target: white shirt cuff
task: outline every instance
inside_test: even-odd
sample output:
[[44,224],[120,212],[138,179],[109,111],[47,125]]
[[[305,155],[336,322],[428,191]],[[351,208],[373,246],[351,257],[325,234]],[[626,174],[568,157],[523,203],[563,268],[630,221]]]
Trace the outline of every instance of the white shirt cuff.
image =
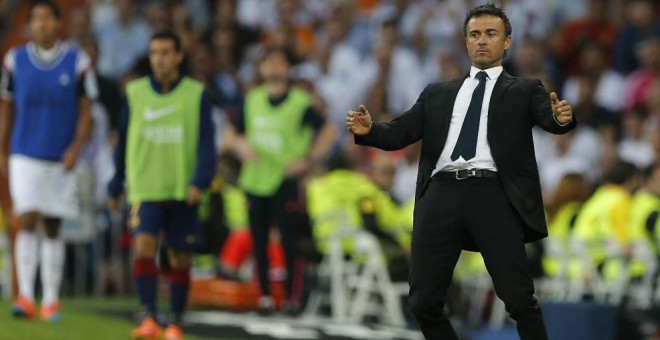
[[556,123],[560,126],[565,126],[571,123],[572,122],[572,118],[569,122],[563,124],[558,121],[556,116],[553,112],[552,114],[554,119]]

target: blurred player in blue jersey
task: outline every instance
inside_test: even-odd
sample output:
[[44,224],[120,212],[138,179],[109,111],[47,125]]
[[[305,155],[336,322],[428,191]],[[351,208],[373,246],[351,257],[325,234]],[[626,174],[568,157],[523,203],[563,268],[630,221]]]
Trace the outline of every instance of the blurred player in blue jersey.
[[[41,318],[48,321],[56,321],[59,317],[59,291],[62,278],[64,258],[64,244],[59,235],[61,218],[73,218],[77,216],[76,181],[74,171],[81,150],[90,134],[91,126],[90,104],[97,94],[96,79],[88,56],[83,52],[59,39],[60,13],[56,4],[50,0],[37,0],[32,2],[29,21],[32,41],[25,45],[14,48],[5,55],[0,90],[3,99],[0,114],[0,175],[9,175],[10,190],[14,212],[21,219],[21,229],[18,233],[14,249],[19,289],[19,294],[12,307],[12,314],[18,317],[34,318],[35,314],[34,291],[36,271],[39,264],[43,291]],[[40,222],[44,224],[46,237],[40,240],[36,230]],[[4,152],[9,145],[9,156]]]

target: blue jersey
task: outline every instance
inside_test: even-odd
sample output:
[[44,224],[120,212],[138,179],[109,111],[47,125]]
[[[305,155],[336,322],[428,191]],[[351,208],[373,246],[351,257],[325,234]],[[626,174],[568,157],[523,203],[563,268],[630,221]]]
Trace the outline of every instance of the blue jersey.
[[12,133],[11,152],[42,160],[59,161],[74,139],[78,120],[79,102],[81,95],[86,95],[91,98],[95,98],[96,86],[88,56],[76,48],[66,43],[58,44],[55,51],[47,51],[52,55],[46,60],[34,44],[30,43],[10,51],[5,58],[2,90],[4,96],[13,101],[15,111],[15,120]]

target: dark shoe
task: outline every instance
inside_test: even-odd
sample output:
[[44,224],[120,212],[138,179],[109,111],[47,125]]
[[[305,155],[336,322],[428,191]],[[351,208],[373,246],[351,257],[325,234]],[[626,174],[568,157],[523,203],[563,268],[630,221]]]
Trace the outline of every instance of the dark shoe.
[[302,309],[299,302],[291,300],[287,300],[282,308],[282,313],[288,316],[295,317],[301,314]]
[[275,304],[273,298],[270,296],[263,296],[259,298],[258,304],[258,308],[257,313],[261,316],[268,316],[272,315],[275,309]]

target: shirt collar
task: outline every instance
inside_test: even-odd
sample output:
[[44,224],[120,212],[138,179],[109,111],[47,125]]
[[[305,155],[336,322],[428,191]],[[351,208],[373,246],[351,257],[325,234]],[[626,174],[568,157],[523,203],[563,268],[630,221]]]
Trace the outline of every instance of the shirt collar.
[[[151,85],[154,91],[158,93],[163,93],[163,89],[161,84],[157,82],[153,76],[154,75],[150,75],[149,77]],[[168,93],[173,91],[183,78],[183,75],[180,74],[178,79],[172,83],[169,89]]]
[[68,47],[68,45],[59,40],[57,40],[52,48],[48,50],[42,48],[32,41],[28,42],[27,46],[29,51],[40,61],[45,63],[49,63],[55,60],[59,57],[65,52]]
[[487,74],[489,79],[491,80],[495,80],[500,76],[503,71],[503,66],[498,66],[482,70],[474,66],[471,66],[469,77],[473,79],[475,78],[477,73],[481,71],[485,71]]

